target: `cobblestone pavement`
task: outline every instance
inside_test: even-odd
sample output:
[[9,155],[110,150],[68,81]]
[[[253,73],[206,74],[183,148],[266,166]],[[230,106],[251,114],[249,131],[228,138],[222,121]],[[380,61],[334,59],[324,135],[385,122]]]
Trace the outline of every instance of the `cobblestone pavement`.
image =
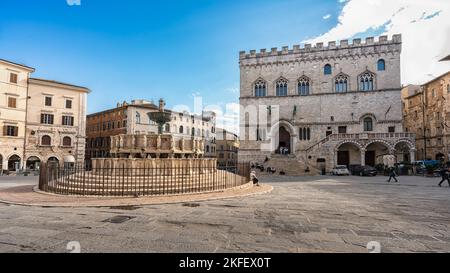
[[[79,241],[82,252],[368,252],[366,246],[369,241],[380,242],[382,252],[450,252],[450,189],[447,184],[441,188],[437,187],[437,178],[402,177],[399,184],[387,184],[384,177],[365,178],[355,177],[268,177],[263,179],[275,187],[271,193],[243,198],[200,202],[195,203],[114,208],[78,208],[28,207],[0,204],[0,252],[66,252],[67,242]],[[3,181],[0,177],[0,188]]]

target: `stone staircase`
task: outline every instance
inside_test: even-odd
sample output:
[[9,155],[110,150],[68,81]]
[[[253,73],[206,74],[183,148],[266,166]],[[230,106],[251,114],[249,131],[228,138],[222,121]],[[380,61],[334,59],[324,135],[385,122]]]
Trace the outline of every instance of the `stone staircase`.
[[[310,166],[308,167],[303,158],[297,157],[294,155],[287,155],[273,154],[269,157],[269,161],[265,162],[264,165],[265,171],[263,172],[258,171],[258,175],[262,176],[271,175],[279,175],[280,171],[284,171],[287,176],[313,175],[316,175],[320,172],[315,168]],[[273,174],[266,172],[268,167],[274,168],[277,172]]]

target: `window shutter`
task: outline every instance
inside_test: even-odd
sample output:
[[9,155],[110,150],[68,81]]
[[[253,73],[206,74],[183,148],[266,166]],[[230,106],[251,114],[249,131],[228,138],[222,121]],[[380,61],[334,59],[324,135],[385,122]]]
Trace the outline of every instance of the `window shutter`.
[[7,127],[5,124],[3,127],[3,136],[7,136]]

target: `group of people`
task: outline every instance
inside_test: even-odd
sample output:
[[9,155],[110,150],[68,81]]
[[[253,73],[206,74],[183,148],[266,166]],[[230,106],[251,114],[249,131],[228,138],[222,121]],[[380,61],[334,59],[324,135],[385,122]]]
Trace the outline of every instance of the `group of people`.
[[285,155],[289,154],[289,149],[286,147],[281,146],[279,149],[280,149],[280,153],[281,155]]

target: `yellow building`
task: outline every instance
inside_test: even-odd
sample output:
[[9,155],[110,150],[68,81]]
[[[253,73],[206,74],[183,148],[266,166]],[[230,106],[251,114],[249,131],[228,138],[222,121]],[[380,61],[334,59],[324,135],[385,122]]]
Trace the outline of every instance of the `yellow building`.
[[239,142],[239,137],[235,134],[225,130],[226,129],[217,128],[216,133],[216,152],[218,165],[222,167],[230,166],[236,166],[238,161],[238,152],[240,143]]
[[27,125],[25,143],[25,156],[27,169],[36,169],[39,162],[51,162],[60,164],[67,163],[81,163],[84,161],[86,141],[86,108],[87,94],[91,91],[87,88],[59,82],[40,79],[29,78],[29,95],[27,117]]
[[0,138],[0,170],[15,170],[19,169],[23,166],[24,150],[24,142],[26,122],[27,101],[28,81],[30,74],[34,72],[33,68],[0,59],[0,125],[1,129]]

